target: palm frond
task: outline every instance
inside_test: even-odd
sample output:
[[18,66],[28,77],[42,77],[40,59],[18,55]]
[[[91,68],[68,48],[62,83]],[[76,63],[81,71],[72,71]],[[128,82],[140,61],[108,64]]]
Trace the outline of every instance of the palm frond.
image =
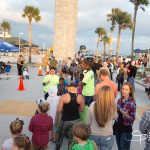
[[40,12],[39,8],[34,7],[29,5],[25,6],[25,7],[23,11],[22,17],[25,17],[23,18],[27,17],[30,22],[34,19],[36,22],[40,21],[41,19]]

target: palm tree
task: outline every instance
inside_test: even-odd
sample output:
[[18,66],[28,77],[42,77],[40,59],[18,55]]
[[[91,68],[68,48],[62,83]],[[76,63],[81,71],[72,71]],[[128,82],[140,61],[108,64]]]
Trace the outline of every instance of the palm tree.
[[106,45],[110,43],[110,38],[106,35],[105,35],[102,40],[103,40],[104,46],[103,59],[105,62],[106,54]]
[[23,11],[22,17],[26,18],[27,16],[29,23],[29,63],[31,63],[31,54],[32,40],[32,23],[33,19],[37,22],[41,20],[40,12],[39,8],[36,8],[32,6],[25,6],[24,10]]
[[10,33],[9,32],[11,31],[11,26],[9,22],[5,21],[4,20],[1,24],[1,29],[3,33],[3,40],[5,40],[6,32]]
[[149,0],[130,0],[130,2],[134,4],[134,14],[133,23],[132,36],[132,40],[131,53],[131,57],[133,61],[134,46],[134,42],[135,32],[136,22],[137,12],[139,8],[140,7],[144,12],[145,10],[144,6],[148,6],[149,4]]
[[112,48],[112,35],[116,25],[116,17],[117,13],[121,10],[118,8],[114,8],[112,9],[110,14],[107,14],[107,21],[109,22],[110,20],[111,24],[110,31],[110,36],[109,49],[109,58],[111,56]]
[[116,57],[117,62],[118,60],[118,56],[120,48],[120,40],[121,30],[124,29],[122,30],[128,29],[126,28],[132,29],[132,25],[133,26],[131,14],[127,13],[129,12],[124,12],[120,10],[116,16],[116,22],[118,25],[118,37],[117,42]]
[[97,46],[97,50],[96,54],[98,57],[98,47],[103,38],[106,34],[106,30],[104,28],[100,27],[98,27],[95,31],[95,32],[98,36]]

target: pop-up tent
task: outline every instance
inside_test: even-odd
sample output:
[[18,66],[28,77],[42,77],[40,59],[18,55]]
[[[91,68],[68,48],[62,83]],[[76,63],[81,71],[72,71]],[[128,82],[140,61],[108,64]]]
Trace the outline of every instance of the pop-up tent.
[[138,48],[134,50],[134,53],[139,53],[141,50]]
[[0,41],[0,52],[19,52],[19,48],[13,45],[12,45],[5,41],[1,40]]

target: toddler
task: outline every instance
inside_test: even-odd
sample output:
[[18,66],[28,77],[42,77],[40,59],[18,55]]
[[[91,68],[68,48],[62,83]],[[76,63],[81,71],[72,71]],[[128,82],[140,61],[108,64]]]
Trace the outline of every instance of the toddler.
[[72,131],[74,138],[74,139],[76,143],[72,145],[71,150],[97,150],[97,147],[95,142],[91,140],[88,139],[91,133],[91,131],[88,125],[85,124],[81,122],[79,123],[78,123],[75,125],[74,126]]
[[2,150],[12,150],[13,140],[14,136],[15,137],[22,132],[23,127],[24,123],[21,119],[20,121],[18,117],[15,121],[11,122],[10,127],[11,137],[4,141],[4,143],[2,145]]
[[13,146],[12,150],[31,150],[31,143],[29,137],[25,136],[27,135],[19,134],[21,135],[17,135],[14,139],[13,142]]
[[10,62],[8,61],[6,65],[6,68],[5,68],[7,75],[7,80],[11,69],[11,67]]

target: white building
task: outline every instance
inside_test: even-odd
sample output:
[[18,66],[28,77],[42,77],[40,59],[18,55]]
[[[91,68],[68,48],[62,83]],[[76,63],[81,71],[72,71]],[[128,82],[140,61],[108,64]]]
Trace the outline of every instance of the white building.
[[[8,38],[13,36],[7,32],[5,32],[5,38]],[[1,32],[0,34],[0,38],[3,38],[4,36],[4,32]]]

